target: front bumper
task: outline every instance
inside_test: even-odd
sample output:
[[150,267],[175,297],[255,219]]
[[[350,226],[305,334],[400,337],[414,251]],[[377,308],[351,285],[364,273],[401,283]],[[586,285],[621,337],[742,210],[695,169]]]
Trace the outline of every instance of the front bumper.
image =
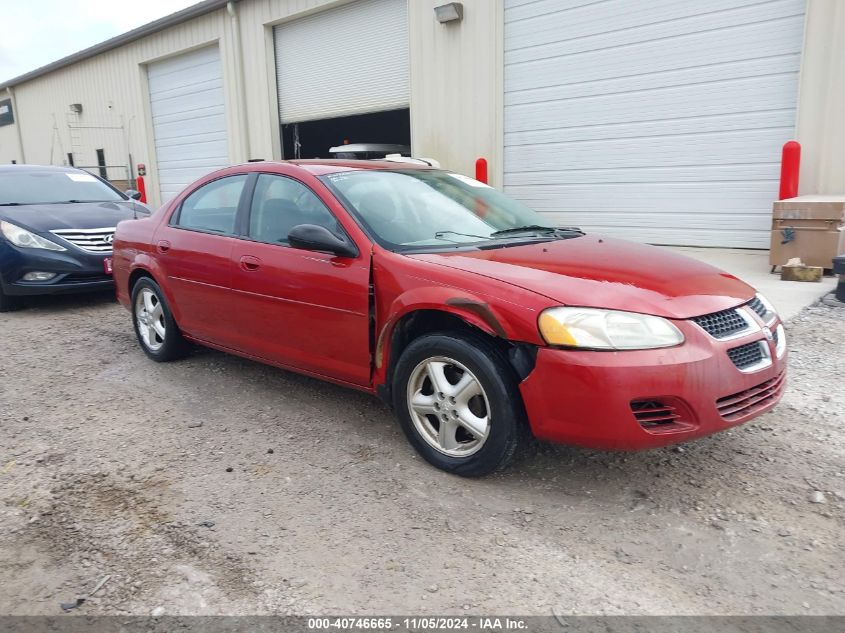
[[[520,386],[532,431],[538,439],[599,449],[640,450],[682,442],[737,426],[773,408],[785,390],[786,350],[778,359],[775,343],[767,339],[764,329],[730,341],[718,341],[689,321],[674,322],[684,333],[686,342],[678,347],[655,350],[612,352],[597,352],[542,348],[538,352],[535,368]],[[769,346],[771,364],[755,371],[742,372],[729,358],[726,350],[760,340]],[[636,416],[631,403],[661,403],[674,413],[674,421],[658,424],[648,422],[648,414]],[[780,321],[768,326],[774,331]]]
[[[114,287],[112,276],[105,273],[104,262],[105,257],[111,257],[111,253],[92,254],[77,250],[70,250],[58,252],[39,249],[20,249],[0,240],[0,286],[4,294],[17,296],[30,295],[42,295],[107,290]],[[26,273],[36,271],[52,272],[58,275],[48,282],[27,282],[21,280]]]

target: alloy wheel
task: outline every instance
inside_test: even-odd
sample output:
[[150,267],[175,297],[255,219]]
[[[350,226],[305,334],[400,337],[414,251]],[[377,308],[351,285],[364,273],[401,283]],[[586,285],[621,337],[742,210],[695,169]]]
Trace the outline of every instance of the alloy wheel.
[[156,352],[164,345],[166,329],[164,309],[160,299],[152,289],[146,287],[141,289],[136,298],[135,308],[138,331],[145,346],[151,351]]
[[489,401],[479,380],[467,367],[450,358],[438,356],[424,360],[415,367],[408,382],[407,401],[412,420],[417,431],[428,444],[443,454],[453,457],[466,457],[480,450],[488,438],[490,430],[490,410]]

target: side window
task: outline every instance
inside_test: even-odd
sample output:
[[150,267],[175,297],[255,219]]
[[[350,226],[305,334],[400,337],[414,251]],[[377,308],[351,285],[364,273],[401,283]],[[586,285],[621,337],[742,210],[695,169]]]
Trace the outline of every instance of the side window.
[[262,242],[287,244],[289,231],[299,224],[312,224],[322,226],[339,235],[342,233],[339,224],[332,214],[312,190],[298,181],[282,176],[263,174],[258,176],[250,211],[249,237]]
[[175,226],[230,235],[235,234],[235,226],[238,204],[248,176],[244,175],[236,175],[213,181],[201,187],[188,196],[182,203]]

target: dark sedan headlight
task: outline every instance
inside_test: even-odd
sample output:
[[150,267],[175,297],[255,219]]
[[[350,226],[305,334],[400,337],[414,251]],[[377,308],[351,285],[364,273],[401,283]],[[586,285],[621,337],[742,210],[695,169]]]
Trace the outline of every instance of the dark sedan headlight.
[[64,247],[16,225],[5,221],[0,221],[0,233],[12,244],[20,248],[43,249],[53,251],[66,251]]

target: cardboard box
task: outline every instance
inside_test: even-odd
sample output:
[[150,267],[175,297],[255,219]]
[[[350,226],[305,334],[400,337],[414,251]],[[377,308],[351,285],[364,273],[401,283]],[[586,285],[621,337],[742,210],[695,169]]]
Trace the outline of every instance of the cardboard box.
[[832,259],[845,251],[845,196],[802,196],[774,203],[771,235],[770,262],[771,266],[783,266],[790,258],[799,257],[806,266],[818,266],[828,269],[832,268]]

